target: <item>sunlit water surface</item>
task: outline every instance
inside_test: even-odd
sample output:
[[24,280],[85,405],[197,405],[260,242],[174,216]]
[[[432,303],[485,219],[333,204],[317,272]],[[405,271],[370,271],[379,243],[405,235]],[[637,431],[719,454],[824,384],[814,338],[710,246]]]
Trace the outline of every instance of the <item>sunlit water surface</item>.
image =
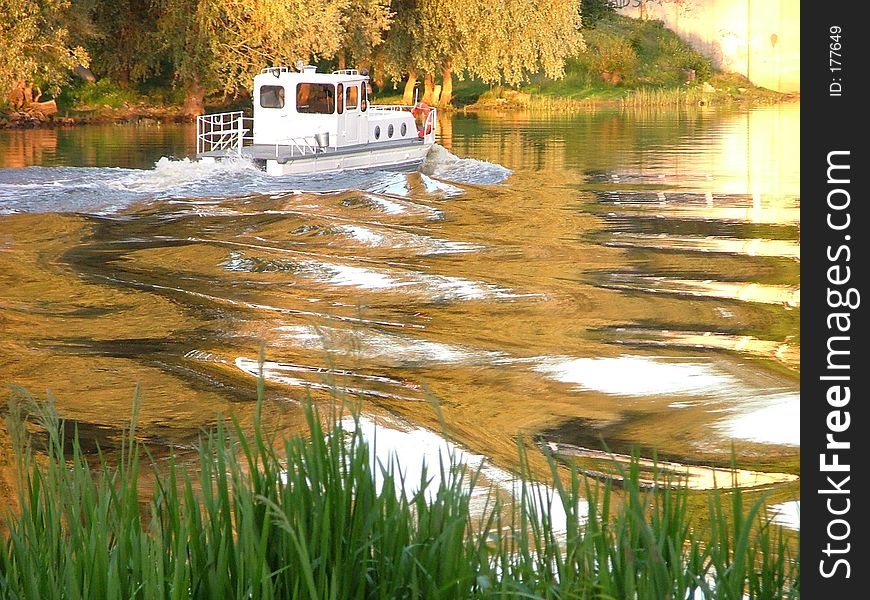
[[[363,427],[409,466],[432,453],[443,430],[436,404],[455,446],[493,466],[489,478],[497,482],[515,463],[518,436],[532,444],[532,463],[542,465],[544,450],[598,474],[639,446],[642,459],[656,458],[698,490],[727,483],[733,451],[740,485],[774,490],[779,522],[796,527],[799,443],[799,104],[749,110],[603,110],[571,115],[484,114],[441,118],[439,143],[420,172],[368,171],[313,177],[269,177],[245,161],[205,166],[189,159],[195,140],[191,126],[113,126],[0,133],[0,381],[55,396],[60,415],[78,424],[83,436],[109,447],[129,418],[134,385],[142,384],[141,432],[156,446],[188,445],[223,413],[252,420],[260,343],[265,345],[269,424],[293,431],[303,427],[300,402],[309,393],[322,401],[338,390],[365,401]],[[7,492],[12,476],[9,440],[0,432],[0,463]]]

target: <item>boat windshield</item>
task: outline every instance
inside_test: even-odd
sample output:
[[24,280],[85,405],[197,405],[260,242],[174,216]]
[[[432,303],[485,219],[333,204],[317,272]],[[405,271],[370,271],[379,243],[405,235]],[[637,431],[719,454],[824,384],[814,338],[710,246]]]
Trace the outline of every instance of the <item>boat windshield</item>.
[[282,86],[264,85],[260,87],[260,106],[264,108],[283,108],[285,103],[285,96],[284,89]]
[[333,114],[335,111],[335,87],[331,84],[309,83],[298,83],[296,90],[296,108],[298,113]]

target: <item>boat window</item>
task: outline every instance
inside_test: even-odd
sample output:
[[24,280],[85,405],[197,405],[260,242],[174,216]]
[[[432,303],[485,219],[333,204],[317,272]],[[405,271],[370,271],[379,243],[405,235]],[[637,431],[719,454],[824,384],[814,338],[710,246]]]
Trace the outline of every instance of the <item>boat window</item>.
[[376,126],[374,130],[374,136],[376,140],[380,138],[381,131],[380,126]]
[[394,126],[393,124],[389,124],[388,129],[388,137],[391,138],[393,137],[394,131]]
[[298,83],[296,90],[296,108],[298,113],[333,114],[335,111],[335,87],[331,84],[305,83]]
[[346,102],[345,102],[347,110],[356,110],[358,105],[358,92],[359,88],[355,85],[347,86],[346,93]]
[[362,88],[360,102],[361,107],[361,111],[365,112],[367,110],[368,106],[367,90],[367,86],[364,85]]
[[260,87],[260,106],[264,108],[284,108],[285,104],[285,91],[283,86],[264,85]]
[[406,136],[407,132],[407,125],[406,123],[402,123],[401,126],[401,133],[402,137]]
[[338,82],[337,87],[337,112],[340,114],[344,112],[344,103],[343,84]]

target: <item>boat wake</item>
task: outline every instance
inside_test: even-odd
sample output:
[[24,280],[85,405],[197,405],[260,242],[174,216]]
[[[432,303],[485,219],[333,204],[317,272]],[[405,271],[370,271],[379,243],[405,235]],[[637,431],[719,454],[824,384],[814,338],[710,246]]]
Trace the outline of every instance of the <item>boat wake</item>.
[[[421,187],[407,185],[408,174],[379,170],[364,170],[301,176],[269,176],[250,159],[240,158],[208,163],[187,158],[178,159],[162,157],[149,170],[111,167],[38,166],[0,170],[0,214],[62,212],[109,214],[126,209],[138,202],[154,200],[186,198],[231,198],[254,194],[281,194],[305,192],[325,193],[352,190],[376,192],[397,188],[397,177],[401,179],[401,188],[408,190]],[[503,166],[478,160],[459,158],[436,144],[423,165],[423,191],[449,196],[463,194],[463,189],[443,182],[478,184],[490,184],[502,182],[511,172]]]
[[511,174],[511,170],[498,164],[471,158],[461,158],[451,153],[441,145],[435,144],[430,151],[424,162],[422,170],[424,174],[439,179],[460,183],[489,185],[503,182]]

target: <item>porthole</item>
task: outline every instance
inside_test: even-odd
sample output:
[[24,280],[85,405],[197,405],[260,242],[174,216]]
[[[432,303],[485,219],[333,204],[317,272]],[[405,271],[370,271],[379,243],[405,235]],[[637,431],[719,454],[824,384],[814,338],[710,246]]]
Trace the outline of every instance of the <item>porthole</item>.
[[376,140],[379,139],[381,131],[380,128],[380,126],[376,126],[374,130],[374,136]]
[[388,138],[392,138],[394,133],[394,128],[393,124],[390,124],[388,127]]
[[407,125],[406,123],[402,123],[401,126],[401,133],[402,137],[406,136],[407,132]]

